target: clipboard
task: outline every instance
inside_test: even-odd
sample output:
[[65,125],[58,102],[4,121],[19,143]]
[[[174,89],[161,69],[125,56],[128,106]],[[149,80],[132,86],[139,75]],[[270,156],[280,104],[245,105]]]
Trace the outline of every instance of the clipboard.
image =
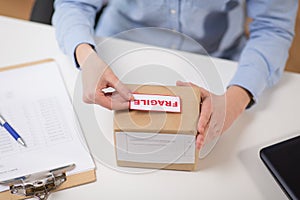
[[22,199],[35,197],[39,199],[47,199],[50,193],[69,188],[89,183],[96,181],[95,170],[92,170],[68,176],[66,176],[66,172],[73,169],[76,165],[72,164],[68,166],[64,166],[59,169],[52,169],[46,172],[41,172],[34,174],[29,175],[22,177],[19,179],[14,179],[8,180],[6,184],[10,186],[10,190],[0,193],[0,199],[13,200],[18,200]]
[[[0,199],[10,200],[14,200],[25,199],[35,197],[39,199],[46,199],[50,193],[85,184],[90,183],[96,181],[96,177],[95,168],[91,170],[86,171],[66,176],[67,172],[72,170],[76,167],[75,164],[71,164],[67,166],[62,166],[58,168],[52,169],[48,169],[48,171],[41,172],[37,172],[32,174],[6,181],[5,185],[10,185],[10,190],[0,192]],[[0,68],[0,73],[5,71],[10,70],[32,66],[49,62],[55,62],[55,60],[51,58],[25,63],[17,65]],[[28,193],[29,194],[20,194],[21,192],[26,193],[25,188],[26,184],[30,184],[32,185]],[[20,187],[19,188],[19,195],[16,189],[16,187]],[[20,188],[24,190],[20,192]]]

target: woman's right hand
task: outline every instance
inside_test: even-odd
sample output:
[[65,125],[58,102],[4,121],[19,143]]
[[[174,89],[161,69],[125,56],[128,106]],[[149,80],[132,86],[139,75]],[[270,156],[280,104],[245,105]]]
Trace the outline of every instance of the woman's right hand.
[[[76,57],[82,71],[83,97],[83,102],[91,104],[98,104],[104,107],[112,110],[116,110],[127,109],[129,106],[129,101],[133,100],[133,96],[131,92],[116,76],[111,69],[97,54],[92,47],[88,44],[83,43],[77,46],[76,51]],[[102,90],[110,87],[116,91],[107,93]]]

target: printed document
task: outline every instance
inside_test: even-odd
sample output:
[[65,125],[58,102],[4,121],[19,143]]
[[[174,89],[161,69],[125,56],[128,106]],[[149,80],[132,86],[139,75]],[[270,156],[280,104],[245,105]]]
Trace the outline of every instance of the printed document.
[[[69,174],[92,170],[95,166],[88,150],[66,89],[57,64],[53,61],[43,63],[9,70],[0,72],[0,113],[20,135],[24,140],[28,148],[26,148],[17,143],[9,133],[2,127],[0,127],[0,182],[9,179],[68,165],[73,163],[77,166]],[[0,186],[0,191],[8,190],[8,187]]]

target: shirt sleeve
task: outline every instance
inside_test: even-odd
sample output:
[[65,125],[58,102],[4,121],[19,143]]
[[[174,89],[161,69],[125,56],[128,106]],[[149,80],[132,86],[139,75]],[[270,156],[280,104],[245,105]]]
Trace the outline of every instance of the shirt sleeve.
[[75,50],[78,45],[82,43],[87,43],[95,47],[94,34],[94,26],[96,14],[102,6],[103,2],[102,0],[56,0],[54,4],[55,11],[52,19],[52,23],[55,28],[56,37],[59,45],[63,52],[69,55],[73,60],[76,64],[76,61],[74,55]]
[[250,92],[256,102],[264,90],[265,89],[274,85],[280,78],[284,69],[288,56],[290,46],[294,36],[294,29],[296,16],[298,5],[298,0],[247,0],[247,8],[248,16],[253,19],[249,27],[250,35],[248,42],[242,52],[239,62],[239,66],[233,78],[230,83],[230,85],[238,85],[244,88]]

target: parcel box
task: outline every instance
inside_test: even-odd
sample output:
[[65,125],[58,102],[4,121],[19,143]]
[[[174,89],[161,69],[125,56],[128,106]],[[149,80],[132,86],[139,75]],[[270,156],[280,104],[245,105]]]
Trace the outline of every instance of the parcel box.
[[[132,90],[134,94],[149,96],[150,99],[136,99],[130,103],[133,108],[137,110],[128,109],[130,110],[115,111],[114,116],[114,137],[116,156],[118,166],[149,168],[167,169],[182,170],[195,170],[198,159],[198,152],[195,147],[195,140],[197,133],[197,125],[199,117],[200,95],[200,89],[195,87],[169,86],[139,85],[126,85]],[[150,110],[143,110],[143,106],[150,108]],[[153,99],[160,95],[163,99]],[[140,110],[138,106],[142,106]]]

